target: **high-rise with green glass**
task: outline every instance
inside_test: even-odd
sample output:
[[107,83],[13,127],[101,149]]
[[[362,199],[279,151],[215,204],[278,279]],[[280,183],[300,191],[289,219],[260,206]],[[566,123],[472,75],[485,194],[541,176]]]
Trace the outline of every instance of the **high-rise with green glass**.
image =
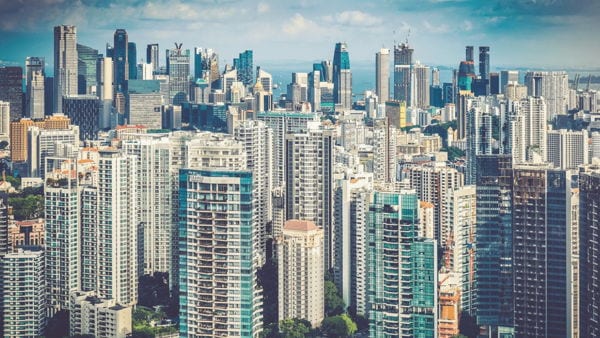
[[437,245],[435,241],[417,238],[418,216],[418,200],[416,192],[412,190],[405,190],[398,192],[377,190],[373,193],[368,214],[367,291],[369,326],[370,337],[434,337],[436,333],[437,315]]
[[262,291],[257,283],[256,275],[257,267],[253,244],[253,229],[257,224],[257,217],[253,210],[253,176],[251,171],[239,170],[213,170],[181,169],[179,176],[180,187],[179,200],[179,243],[180,337],[206,337],[210,336],[249,337],[258,337],[262,328]]

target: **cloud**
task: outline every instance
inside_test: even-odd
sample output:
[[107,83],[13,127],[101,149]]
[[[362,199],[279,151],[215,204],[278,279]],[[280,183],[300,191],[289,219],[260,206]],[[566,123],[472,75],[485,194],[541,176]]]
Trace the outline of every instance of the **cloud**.
[[450,32],[450,27],[446,24],[434,25],[429,22],[430,21],[424,20],[423,25],[428,32],[436,34],[442,34]]
[[265,13],[269,12],[270,8],[269,4],[268,4],[264,2],[259,2],[257,6],[257,12],[262,14]]
[[461,26],[461,29],[464,31],[471,31],[473,28],[473,24],[472,22],[468,20],[464,20]]
[[284,23],[282,28],[283,32],[289,35],[293,35],[306,34],[312,32],[318,31],[318,26],[315,22],[311,20],[306,18],[299,13],[295,13],[291,19],[288,22]]
[[336,14],[332,16],[325,16],[323,19],[327,22],[347,26],[356,26],[369,27],[373,26],[380,25],[382,22],[381,18],[372,15],[361,11],[354,10],[350,11],[344,11]]

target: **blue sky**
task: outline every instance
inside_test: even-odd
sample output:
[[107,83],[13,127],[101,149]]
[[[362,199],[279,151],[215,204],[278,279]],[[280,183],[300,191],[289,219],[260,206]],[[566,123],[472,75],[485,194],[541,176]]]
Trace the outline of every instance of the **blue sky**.
[[59,24],[75,24],[78,28],[78,42],[104,51],[107,42],[111,42],[115,28],[126,28],[130,40],[138,44],[138,59],[145,54],[145,44],[159,42],[163,58],[165,48],[171,48],[174,42],[183,42],[184,49],[197,46],[214,48],[219,54],[222,66],[242,50],[253,49],[255,64],[310,63],[315,60],[332,58],[334,42],[347,41],[353,65],[369,65],[374,62],[374,54],[382,47],[390,48],[394,41],[404,40],[410,31],[410,43],[415,49],[415,58],[430,65],[456,65],[463,59],[465,45],[490,45],[492,68],[519,66],[535,68],[600,68],[600,0],[373,0],[369,1],[341,0],[252,1],[240,0],[0,0],[0,62],[17,62],[22,65],[27,55],[45,56],[52,62],[52,27]]

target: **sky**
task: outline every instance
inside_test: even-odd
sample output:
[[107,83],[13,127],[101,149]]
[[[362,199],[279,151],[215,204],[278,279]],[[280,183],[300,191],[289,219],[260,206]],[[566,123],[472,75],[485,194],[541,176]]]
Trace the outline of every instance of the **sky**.
[[464,45],[490,45],[492,69],[518,67],[537,69],[600,69],[600,1],[596,0],[342,0],[124,0],[0,0],[0,63],[24,64],[25,56],[45,56],[48,63],[52,64],[53,26],[61,24],[77,25],[78,42],[103,51],[107,42],[112,43],[115,28],[127,29],[129,40],[137,43],[138,59],[145,56],[145,46],[149,43],[159,43],[163,59],[165,48],[172,48],[175,42],[183,42],[183,48],[206,47],[214,49],[220,56],[220,64],[231,63],[238,53],[247,49],[254,50],[254,64],[285,68],[305,64],[308,72],[313,61],[332,58],[335,42],[347,42],[352,66],[374,67],[375,54],[381,47],[392,48],[393,44],[407,39],[415,50],[414,57],[427,65],[456,67],[464,57]]

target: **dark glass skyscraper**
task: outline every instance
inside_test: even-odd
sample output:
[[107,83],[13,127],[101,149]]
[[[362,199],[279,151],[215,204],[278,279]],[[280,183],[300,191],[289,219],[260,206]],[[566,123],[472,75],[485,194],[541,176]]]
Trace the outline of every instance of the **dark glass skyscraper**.
[[23,118],[23,91],[22,87],[23,71],[22,67],[8,66],[10,67],[0,67],[0,101],[10,102],[10,120]]
[[129,79],[137,79],[137,60],[136,62],[137,55],[137,51],[136,44],[133,42],[128,42],[128,67]]
[[98,55],[98,50],[92,48],[81,44],[77,44],[78,66],[78,94],[92,94],[91,86],[96,86],[97,81],[96,74]]
[[394,47],[394,99],[404,101],[408,103],[410,101],[411,87],[411,66],[413,63],[413,55],[414,49],[410,48],[407,42],[399,44]]
[[600,166],[593,166],[595,167],[586,168],[585,172],[580,172],[579,184],[580,190],[580,220],[579,224],[580,240],[579,260],[580,278],[580,337],[596,337],[600,336]]
[[125,29],[117,29],[114,34],[114,49],[113,53],[114,55],[113,59],[114,63],[114,81],[117,91],[124,91],[126,88],[126,82],[129,78],[128,50],[128,37],[127,33]]
[[336,43],[334,54],[333,63],[334,104],[338,105],[339,104],[342,109],[350,109],[352,106],[352,76],[350,67],[349,56],[346,43],[341,43]]
[[485,95],[490,95],[490,57],[489,53],[490,47],[486,46],[479,46],[479,74],[482,81],[485,86]]
[[234,68],[237,69],[237,73],[238,81],[240,81],[246,86],[252,85],[254,81],[253,70],[253,50],[247,50],[239,54],[239,58],[234,59]]

